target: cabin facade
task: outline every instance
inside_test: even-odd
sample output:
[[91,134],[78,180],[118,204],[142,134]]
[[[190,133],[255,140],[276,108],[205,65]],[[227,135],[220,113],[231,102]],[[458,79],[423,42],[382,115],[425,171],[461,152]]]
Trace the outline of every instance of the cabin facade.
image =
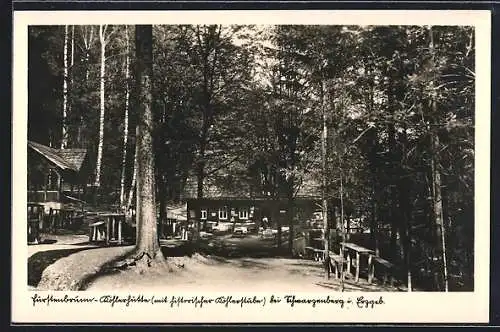
[[[202,230],[206,230],[220,223],[255,223],[257,227],[267,227],[276,228],[278,223],[282,226],[288,226],[290,223],[288,210],[290,207],[288,200],[278,200],[267,198],[224,197],[223,197],[212,197],[214,198],[188,199],[187,204],[188,221],[192,223],[200,222],[200,226]],[[298,222],[309,220],[316,218],[321,205],[319,199],[312,197],[296,198],[293,202],[293,218]]]

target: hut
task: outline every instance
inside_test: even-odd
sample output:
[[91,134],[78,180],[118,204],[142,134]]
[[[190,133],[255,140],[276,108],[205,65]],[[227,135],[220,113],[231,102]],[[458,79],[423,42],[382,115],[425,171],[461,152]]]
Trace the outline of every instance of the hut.
[[47,202],[57,202],[61,203],[65,198],[62,194],[66,192],[82,197],[87,180],[89,168],[88,155],[86,149],[78,149],[74,148],[66,149],[57,149],[38,143],[32,141],[28,141],[28,201],[44,203]]

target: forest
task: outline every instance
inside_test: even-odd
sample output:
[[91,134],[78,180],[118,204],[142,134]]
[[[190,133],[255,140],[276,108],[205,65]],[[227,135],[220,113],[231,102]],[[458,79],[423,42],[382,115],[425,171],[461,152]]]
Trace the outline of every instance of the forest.
[[[202,199],[207,182],[241,194],[288,200],[290,207],[300,191],[314,182],[321,194],[326,248],[340,238],[345,239],[350,220],[355,219],[370,230],[370,247],[402,266],[409,288],[413,283],[428,290],[444,291],[455,290],[470,291],[474,289],[474,172],[475,57],[474,28],[465,26],[387,26],[285,25],[281,26],[207,25],[158,25],[151,28],[151,35],[142,36],[135,26],[90,25],[76,26],[29,26],[28,81],[28,139],[56,148],[87,148],[94,169],[87,187],[99,193],[100,200],[130,206],[133,201],[141,158],[137,142],[147,140],[149,136],[139,131],[144,99],[151,105],[150,129],[153,196],[160,218],[165,216],[167,203],[181,201],[189,179],[195,179],[196,196]],[[147,65],[138,60],[138,54],[145,55]],[[293,238],[293,226],[290,222],[290,244]],[[287,219],[295,220],[291,207]],[[150,94],[142,93],[145,84]]]

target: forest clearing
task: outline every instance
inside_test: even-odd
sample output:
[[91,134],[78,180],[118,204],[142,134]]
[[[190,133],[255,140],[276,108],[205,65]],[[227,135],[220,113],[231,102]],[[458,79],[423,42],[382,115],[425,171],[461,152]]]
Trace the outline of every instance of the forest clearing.
[[28,285],[33,288],[91,290],[142,288],[179,289],[215,287],[221,289],[288,289],[354,291],[474,291],[474,199],[475,43],[473,26],[204,25],[67,25],[29,27],[28,170]]

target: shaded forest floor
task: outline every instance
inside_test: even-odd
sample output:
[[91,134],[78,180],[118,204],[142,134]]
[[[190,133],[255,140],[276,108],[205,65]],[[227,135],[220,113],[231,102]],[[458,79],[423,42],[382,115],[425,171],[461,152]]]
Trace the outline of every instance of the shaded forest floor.
[[[259,239],[256,235],[243,238],[224,236],[200,242],[199,253],[194,253],[194,249],[189,243],[178,241],[160,241],[167,265],[149,268],[143,273],[132,266],[125,268],[116,268],[115,263],[123,259],[132,250],[134,246],[108,247],[97,247],[84,242],[80,236],[60,236],[57,243],[31,246],[28,261],[28,283],[30,289],[47,290],[132,290],[153,291],[157,290],[222,291],[285,291],[324,292],[329,290],[340,291],[340,282],[336,279],[325,280],[323,268],[320,263],[309,260],[289,258],[282,255],[283,251],[276,248],[274,241]],[[376,284],[369,284],[362,278],[356,283],[349,276],[345,284],[345,291],[400,291],[404,289]]]

